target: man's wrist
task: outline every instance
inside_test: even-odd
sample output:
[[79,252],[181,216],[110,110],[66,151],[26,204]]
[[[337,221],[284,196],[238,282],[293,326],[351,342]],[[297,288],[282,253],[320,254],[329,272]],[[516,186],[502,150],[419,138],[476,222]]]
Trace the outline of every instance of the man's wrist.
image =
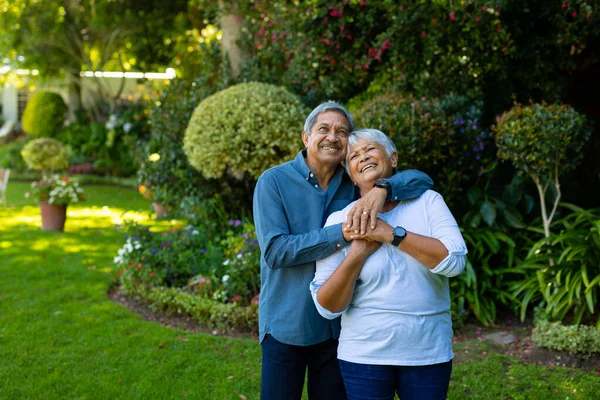
[[375,180],[374,187],[379,188],[386,190],[386,195],[385,200],[387,201],[391,199],[392,197],[392,190],[390,182],[386,179],[380,178],[380,179]]

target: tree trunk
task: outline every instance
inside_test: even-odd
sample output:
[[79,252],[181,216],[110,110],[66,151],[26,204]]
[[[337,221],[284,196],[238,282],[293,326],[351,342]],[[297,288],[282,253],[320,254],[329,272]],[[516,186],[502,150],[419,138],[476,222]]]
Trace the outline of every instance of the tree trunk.
[[68,107],[69,111],[68,120],[71,122],[75,121],[76,115],[76,111],[81,108],[82,104],[81,93],[81,84],[82,86],[81,78],[78,72],[70,72],[67,74],[68,84]]
[[238,41],[241,36],[241,28],[243,21],[243,17],[235,14],[221,15],[221,24],[222,36],[221,43],[224,57],[228,58],[233,76],[238,77],[241,71],[241,66],[247,55],[242,50],[238,44]]

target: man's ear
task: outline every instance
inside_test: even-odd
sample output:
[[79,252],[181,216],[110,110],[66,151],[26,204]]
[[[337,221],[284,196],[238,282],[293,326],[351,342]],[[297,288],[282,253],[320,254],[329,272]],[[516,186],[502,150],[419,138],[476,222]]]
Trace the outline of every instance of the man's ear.
[[305,146],[306,147],[307,147],[309,138],[308,137],[309,135],[304,131],[303,130],[302,136],[302,140]]
[[391,164],[393,168],[396,168],[398,163],[398,156],[397,152],[393,152],[390,158]]

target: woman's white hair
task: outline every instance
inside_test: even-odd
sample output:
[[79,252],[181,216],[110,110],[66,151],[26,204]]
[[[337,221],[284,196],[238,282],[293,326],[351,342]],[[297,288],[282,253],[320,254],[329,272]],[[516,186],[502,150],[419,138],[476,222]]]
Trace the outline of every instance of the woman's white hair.
[[373,141],[379,144],[384,147],[387,153],[388,157],[391,157],[393,153],[397,152],[397,148],[390,138],[381,131],[376,129],[365,128],[354,131],[349,134],[348,139],[345,167],[349,175],[348,158],[350,154],[350,150],[351,146],[355,146],[359,140],[364,140]]

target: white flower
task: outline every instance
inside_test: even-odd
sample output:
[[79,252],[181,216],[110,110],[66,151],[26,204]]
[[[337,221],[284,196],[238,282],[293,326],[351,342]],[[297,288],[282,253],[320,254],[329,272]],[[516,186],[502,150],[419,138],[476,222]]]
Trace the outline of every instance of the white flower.
[[133,126],[131,123],[128,122],[123,125],[123,129],[125,133],[129,133]]
[[224,275],[222,278],[222,282],[225,283],[230,279],[230,276],[228,275]]
[[229,262],[231,261],[227,260],[223,262],[223,265],[227,266],[228,264],[229,266]]

